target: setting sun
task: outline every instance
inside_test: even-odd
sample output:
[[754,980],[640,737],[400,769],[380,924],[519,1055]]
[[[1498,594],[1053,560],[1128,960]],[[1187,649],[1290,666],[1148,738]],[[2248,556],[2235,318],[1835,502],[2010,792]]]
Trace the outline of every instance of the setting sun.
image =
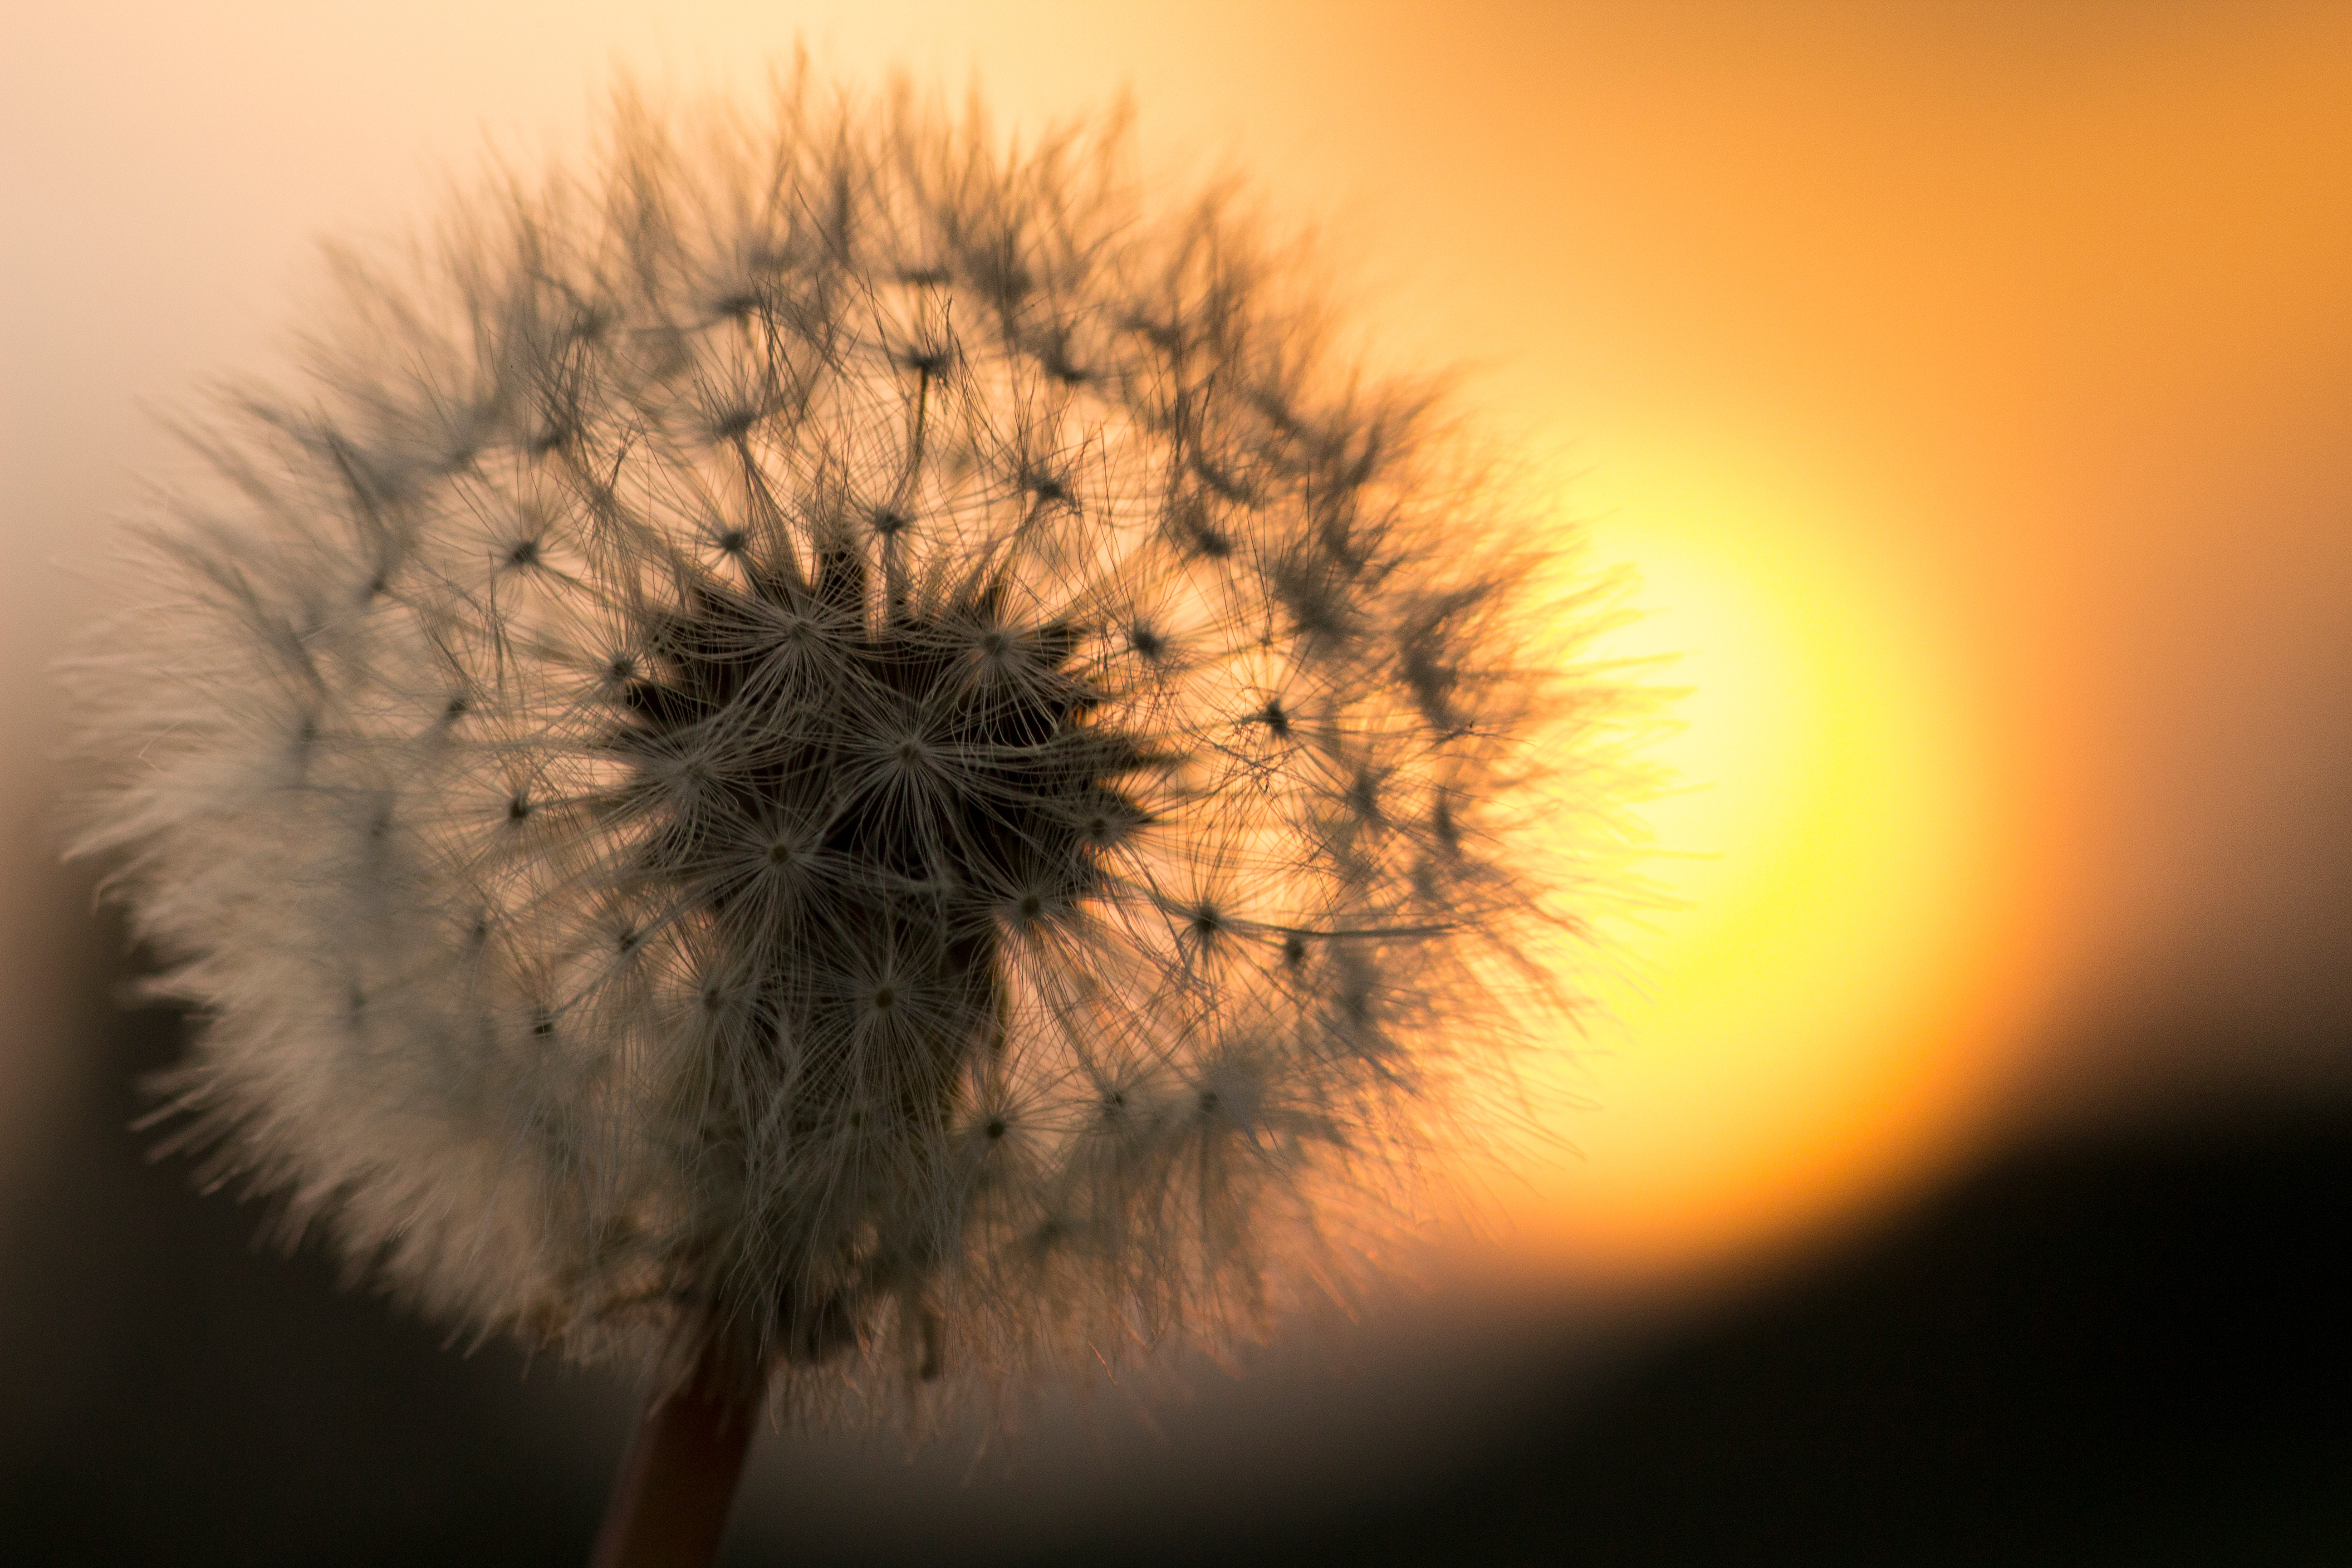
[[1573,1152],[1534,1154],[1523,1223],[1586,1268],[1636,1273],[1689,1264],[1825,1220],[1933,1166],[1993,1078],[1996,1020],[2017,1002],[2016,955],[1991,934],[2012,927],[2021,890],[1986,842],[1990,789],[1933,612],[1907,598],[1904,572],[1857,542],[1865,531],[1829,497],[1710,472],[1692,453],[1630,453],[1610,477],[1575,484],[1603,556],[1639,563],[1638,620],[1608,634],[1598,652],[1636,661],[1656,686],[1675,688],[1675,728],[1652,752],[1675,782],[1639,812],[1654,839],[1646,871],[1664,907],[1646,911],[1604,958],[1603,1016],[1577,1069],[1547,1087],[1606,1109],[1552,1115],[1549,1127]]

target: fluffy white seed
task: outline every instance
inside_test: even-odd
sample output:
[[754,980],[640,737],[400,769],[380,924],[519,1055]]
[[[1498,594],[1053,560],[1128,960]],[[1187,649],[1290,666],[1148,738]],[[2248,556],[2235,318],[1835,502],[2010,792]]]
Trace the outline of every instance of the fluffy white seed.
[[910,1376],[993,1388],[1045,1363],[1252,1333],[1420,1161],[1465,1077],[1551,1021],[1515,959],[1538,904],[1498,845],[1525,807],[1526,738],[1547,702],[1600,700],[1524,668],[1526,542],[1456,479],[1421,403],[1326,367],[1304,317],[1213,204],[1152,220],[1112,174],[1114,141],[1076,135],[1021,157],[908,107],[822,111],[791,90],[762,127],[711,113],[672,130],[629,110],[593,171],[466,207],[441,249],[401,276],[356,267],[302,389],[252,398],[206,442],[227,499],[178,503],[148,531],[121,616],[83,667],[91,745],[113,763],[82,844],[123,857],[120,889],[206,1025],[170,1090],[193,1142],[330,1229],[348,1257],[440,1316],[593,1355],[646,1354],[717,1331],[810,1400]]

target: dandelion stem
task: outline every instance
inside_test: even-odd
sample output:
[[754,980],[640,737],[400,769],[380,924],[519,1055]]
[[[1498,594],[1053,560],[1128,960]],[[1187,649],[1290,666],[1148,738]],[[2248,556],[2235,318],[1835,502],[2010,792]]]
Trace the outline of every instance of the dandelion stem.
[[752,1440],[763,1390],[758,1381],[747,1382],[714,1334],[684,1384],[655,1398],[646,1410],[619,1475],[591,1560],[591,1568],[705,1568],[716,1560],[730,1510]]

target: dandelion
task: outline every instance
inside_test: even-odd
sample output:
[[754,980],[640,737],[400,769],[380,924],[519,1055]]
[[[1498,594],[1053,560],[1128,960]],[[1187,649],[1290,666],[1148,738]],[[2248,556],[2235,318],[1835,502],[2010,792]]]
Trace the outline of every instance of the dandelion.
[[396,267],[348,259],[299,393],[251,395],[195,439],[226,485],[170,501],[142,539],[122,615],[83,663],[88,741],[113,770],[87,809],[81,848],[121,858],[117,888],[205,1027],[165,1088],[180,1137],[427,1313],[475,1331],[665,1370],[634,1473],[639,1531],[716,1529],[761,1400],[811,1419],[865,1411],[923,1420],[954,1394],[1001,1402],[1058,1369],[1246,1338],[1338,1270],[1339,1238],[1408,1187],[1461,1090],[1546,1023],[1520,945],[1543,909],[1506,848],[1528,809],[1529,726],[1563,698],[1604,715],[1606,691],[1538,679],[1519,584],[1532,552],[1456,461],[1425,400],[1337,369],[1287,278],[1214,200],[1158,222],[1139,210],[1112,132],[1072,132],[1024,153],[902,100],[834,106],[787,84],[768,122],[621,110],[595,171],[464,205],[441,241]]

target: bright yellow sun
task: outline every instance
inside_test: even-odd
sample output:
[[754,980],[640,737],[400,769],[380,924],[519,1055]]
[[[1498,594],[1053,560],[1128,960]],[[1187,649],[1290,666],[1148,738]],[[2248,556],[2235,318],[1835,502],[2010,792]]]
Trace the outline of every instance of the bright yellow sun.
[[[1607,635],[1601,651],[1621,657],[1673,656],[1655,681],[1689,689],[1673,707],[1681,726],[1654,751],[1679,782],[1642,811],[1662,852],[1646,868],[1674,903],[1625,931],[1591,984],[1608,1008],[1579,1064],[1536,1086],[1538,1101],[1580,1099],[1587,1108],[1542,1116],[1558,1144],[1529,1149],[1518,1163],[1531,1180],[1513,1206],[1536,1255],[1587,1271],[1638,1276],[1684,1271],[1849,1214],[1931,1168],[1971,1121],[1999,1066],[2020,994],[2000,914],[2016,901],[1988,851],[1990,789],[1948,657],[1889,560],[1857,546],[1871,531],[1770,476],[1715,477],[1681,453],[1621,458],[1592,531],[1599,557],[1638,565],[1640,621]],[[1573,491],[1591,510],[1596,480]]]

